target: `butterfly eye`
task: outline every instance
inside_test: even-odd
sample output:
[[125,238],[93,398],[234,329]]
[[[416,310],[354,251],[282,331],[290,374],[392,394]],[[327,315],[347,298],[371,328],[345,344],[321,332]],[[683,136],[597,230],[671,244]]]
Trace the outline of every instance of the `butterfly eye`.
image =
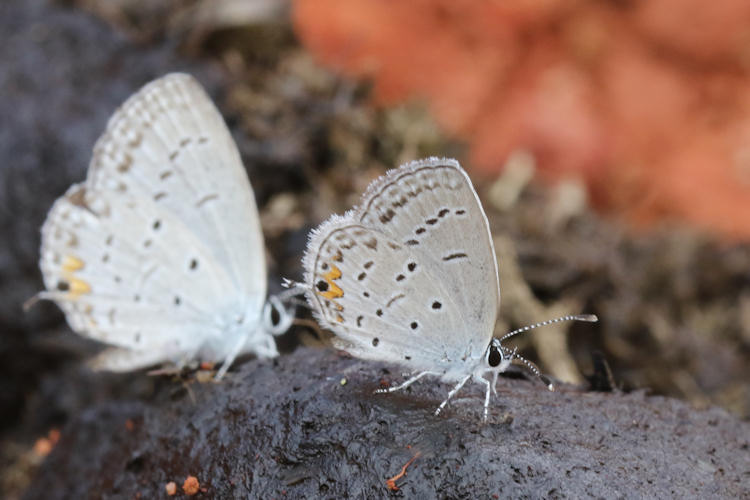
[[277,308],[273,305],[271,307],[270,313],[270,317],[271,325],[275,327],[279,325],[281,321],[281,314]]
[[503,356],[497,347],[494,343],[490,345],[487,361],[490,367],[497,367],[502,362]]

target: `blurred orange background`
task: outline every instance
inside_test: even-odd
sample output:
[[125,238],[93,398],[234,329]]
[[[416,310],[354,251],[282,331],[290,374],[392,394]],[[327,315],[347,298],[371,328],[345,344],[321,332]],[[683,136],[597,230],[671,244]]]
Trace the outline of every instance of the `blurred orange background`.
[[498,173],[511,152],[525,150],[534,153],[540,178],[550,182],[572,177],[583,179],[597,208],[620,215],[638,229],[663,221],[679,221],[707,230],[727,240],[750,241],[750,1],[659,0],[643,1],[544,0],[500,1],[450,0],[297,0],[293,5],[293,19],[297,35],[320,62],[352,77],[373,79],[376,102],[387,105],[413,98],[424,100],[443,130],[469,144],[470,168],[486,173]]

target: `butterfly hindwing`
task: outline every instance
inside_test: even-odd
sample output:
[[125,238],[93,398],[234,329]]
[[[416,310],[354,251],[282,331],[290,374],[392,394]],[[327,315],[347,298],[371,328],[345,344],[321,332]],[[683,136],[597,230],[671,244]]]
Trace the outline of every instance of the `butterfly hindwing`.
[[75,185],[53,206],[42,230],[41,267],[47,289],[45,296],[56,300],[65,311],[71,326],[79,333],[110,344],[135,349],[168,349],[175,355],[198,347],[198,341],[208,335],[219,333],[221,325],[215,321],[221,311],[235,307],[233,298],[224,293],[234,285],[225,270],[215,262],[210,249],[186,227],[186,222],[163,210],[151,200],[118,193],[88,191],[83,185]]
[[306,268],[311,271],[307,279],[315,293],[309,297],[316,315],[337,334],[340,339],[350,345],[345,349],[367,359],[397,359],[417,369],[423,359],[443,360],[446,355],[440,334],[444,331],[453,331],[460,327],[458,314],[450,314],[456,307],[445,286],[427,272],[428,266],[419,254],[382,233],[345,218],[335,218],[322,225],[310,243],[311,252],[306,257]]

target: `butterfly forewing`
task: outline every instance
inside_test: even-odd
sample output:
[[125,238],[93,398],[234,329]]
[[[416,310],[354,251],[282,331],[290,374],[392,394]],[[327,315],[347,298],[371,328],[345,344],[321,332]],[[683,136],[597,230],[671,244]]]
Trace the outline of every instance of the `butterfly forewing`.
[[254,196],[237,148],[219,112],[201,87],[191,76],[184,74],[171,74],[147,85],[123,104],[109,121],[107,129],[95,146],[86,184],[92,190],[108,189],[150,199],[183,221],[190,221],[191,231],[210,248],[216,262],[226,268],[241,293],[265,297],[266,273],[262,235]]

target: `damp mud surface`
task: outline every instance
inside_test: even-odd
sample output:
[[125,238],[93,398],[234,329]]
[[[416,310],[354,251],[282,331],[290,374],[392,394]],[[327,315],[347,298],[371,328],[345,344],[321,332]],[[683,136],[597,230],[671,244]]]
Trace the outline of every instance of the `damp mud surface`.
[[[487,423],[481,421],[483,390],[477,383],[466,386],[439,417],[432,414],[451,386],[426,378],[402,393],[372,394],[382,383],[400,381],[400,375],[375,364],[347,358],[329,350],[301,348],[274,361],[250,361],[228,374],[223,383],[163,383],[150,402],[122,399],[99,404],[80,413],[63,429],[61,439],[40,470],[25,498],[86,497],[91,491],[104,498],[153,498],[161,494],[169,481],[180,483],[189,475],[197,477],[206,497],[301,498],[438,498],[544,497],[665,498],[705,497],[742,498],[750,495],[750,424],[740,422],[720,408],[698,411],[675,399],[647,396],[642,390],[631,394],[592,392],[565,385],[550,393],[539,381],[501,377]],[[390,490],[387,483],[415,456],[404,476],[394,481],[399,491]]]

